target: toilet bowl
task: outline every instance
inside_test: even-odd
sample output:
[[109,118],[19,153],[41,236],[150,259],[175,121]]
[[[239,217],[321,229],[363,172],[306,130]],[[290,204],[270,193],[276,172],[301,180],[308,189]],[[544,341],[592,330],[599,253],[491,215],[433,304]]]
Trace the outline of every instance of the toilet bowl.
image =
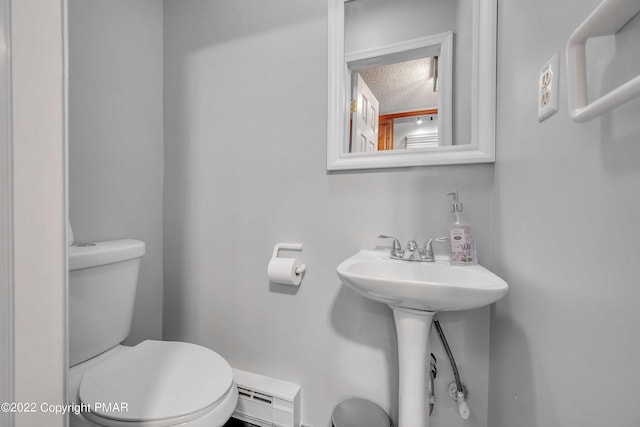
[[230,417],[237,404],[238,394],[230,365],[213,350],[191,343],[148,340],[132,347],[119,345],[129,333],[140,259],[145,253],[144,243],[136,240],[121,240],[69,247],[69,353],[70,365],[68,377],[71,427],[105,426],[150,427],[182,426],[187,427],[222,427]]

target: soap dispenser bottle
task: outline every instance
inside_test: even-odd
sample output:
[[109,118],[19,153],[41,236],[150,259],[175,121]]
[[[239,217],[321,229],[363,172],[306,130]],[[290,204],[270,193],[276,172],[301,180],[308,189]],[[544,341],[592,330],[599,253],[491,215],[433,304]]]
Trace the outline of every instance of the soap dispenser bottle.
[[446,195],[454,197],[451,206],[451,210],[454,216],[454,221],[450,229],[449,237],[450,241],[450,261],[451,265],[474,265],[478,263],[477,258],[477,254],[474,240],[472,236],[470,224],[465,221],[463,213],[463,204],[458,199],[458,194],[456,190]]

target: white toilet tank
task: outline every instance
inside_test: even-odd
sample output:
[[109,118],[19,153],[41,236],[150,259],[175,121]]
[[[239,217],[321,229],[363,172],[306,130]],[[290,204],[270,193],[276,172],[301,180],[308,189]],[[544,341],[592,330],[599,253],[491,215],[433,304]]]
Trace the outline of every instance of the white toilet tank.
[[140,259],[145,253],[145,243],[137,240],[126,239],[98,242],[87,245],[69,246],[69,365],[73,366],[89,359],[119,344],[129,335],[132,318],[140,263]]

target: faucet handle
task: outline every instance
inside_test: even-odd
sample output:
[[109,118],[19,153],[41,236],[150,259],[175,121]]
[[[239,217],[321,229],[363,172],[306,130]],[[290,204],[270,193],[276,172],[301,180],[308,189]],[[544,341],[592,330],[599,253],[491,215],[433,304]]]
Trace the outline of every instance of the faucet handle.
[[434,261],[435,257],[433,251],[433,243],[434,241],[438,242],[442,242],[448,240],[448,236],[444,236],[436,238],[430,239],[426,242],[425,246],[420,254],[422,259],[426,261]]
[[391,256],[396,257],[402,258],[404,256],[404,252],[398,239],[394,237],[385,235],[379,235],[378,238],[391,239],[393,239],[391,254]]

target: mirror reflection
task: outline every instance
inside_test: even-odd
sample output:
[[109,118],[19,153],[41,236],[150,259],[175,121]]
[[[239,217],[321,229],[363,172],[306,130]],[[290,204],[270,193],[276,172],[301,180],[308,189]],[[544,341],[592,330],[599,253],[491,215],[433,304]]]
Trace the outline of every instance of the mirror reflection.
[[350,74],[350,106],[349,133],[350,137],[349,152],[366,152],[403,149],[434,148],[441,144],[450,142],[439,137],[438,108],[440,104],[438,77],[438,59],[441,48],[438,44],[433,50],[434,56],[426,56],[423,49],[412,50],[412,55],[418,58],[399,62],[392,58],[397,56],[374,57],[374,61],[364,60],[346,63]]
[[[347,138],[344,148],[346,153],[363,153],[392,150],[432,150],[440,147],[453,145],[453,120],[452,83],[454,79],[453,52],[453,33],[458,30],[468,12],[470,25],[470,9],[459,6],[460,0],[408,0],[401,2],[390,2],[386,0],[353,0],[344,2],[345,62],[348,75],[345,80],[348,99]],[[470,56],[470,48],[462,54]]]

